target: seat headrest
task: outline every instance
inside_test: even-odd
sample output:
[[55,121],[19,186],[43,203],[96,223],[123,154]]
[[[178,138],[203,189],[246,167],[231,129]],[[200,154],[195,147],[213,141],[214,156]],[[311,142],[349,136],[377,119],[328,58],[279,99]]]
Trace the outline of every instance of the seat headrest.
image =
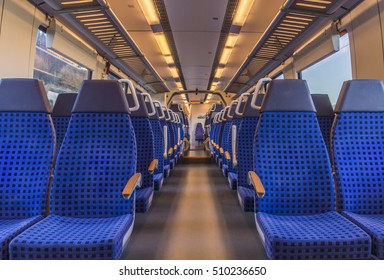
[[224,109],[224,106],[221,104],[216,104],[215,109],[213,112],[219,112]]
[[[145,103],[144,96],[140,93],[136,93],[139,105],[139,109],[131,112],[131,117],[149,117],[148,114],[147,108]],[[133,95],[131,94],[126,94],[127,99],[129,107],[134,107],[135,103],[134,105]]]
[[235,114],[236,106],[237,106],[237,102],[232,102],[228,111],[227,116],[228,119],[232,119]]
[[[239,108],[239,112],[243,112],[246,104],[247,102],[243,100],[242,101],[239,106],[240,106]],[[238,119],[242,117],[242,116],[237,114],[235,109],[234,117],[232,118],[237,119]]]
[[0,111],[5,112],[37,112],[50,113],[52,112],[43,83],[41,81],[34,79],[0,79]]
[[[252,96],[253,95],[248,96],[248,97],[243,110],[243,116],[241,117],[259,117],[260,113],[260,111],[256,109],[252,108],[251,104]],[[266,95],[262,93],[258,93],[256,99],[256,106],[261,106],[265,96]]]
[[56,102],[52,111],[52,116],[57,117],[70,117],[72,113],[72,110],[76,100],[78,94],[76,93],[61,93],[57,98]]
[[315,108],[317,112],[316,116],[334,116],[333,108],[330,100],[328,94],[311,94],[312,100],[314,104]]
[[[151,116],[148,117],[152,120],[159,120],[158,112],[155,107],[155,114]],[[145,105],[146,105],[147,112],[151,112],[152,110],[152,109],[151,105],[149,101],[145,101]]]
[[351,80],[343,83],[343,85],[334,111],[338,113],[343,112],[384,112],[384,91],[383,82],[379,80]]
[[121,86],[118,81],[106,80],[84,80],[80,89],[79,93],[72,111],[72,113],[129,113],[128,103],[127,103],[125,95]]
[[262,112],[270,111],[283,112],[316,112],[306,81],[302,80],[286,80],[272,80],[268,89],[261,108]]
[[162,115],[164,115],[162,107],[156,107],[155,105],[156,112],[157,110],[157,115],[160,121],[161,120],[165,120],[165,117]]

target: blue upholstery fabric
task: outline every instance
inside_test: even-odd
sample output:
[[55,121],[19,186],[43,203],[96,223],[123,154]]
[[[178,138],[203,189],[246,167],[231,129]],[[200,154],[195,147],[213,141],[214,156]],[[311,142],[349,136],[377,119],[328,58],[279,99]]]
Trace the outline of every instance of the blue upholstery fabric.
[[64,138],[67,130],[70,119],[70,117],[58,116],[52,118],[55,129],[56,135],[56,147],[57,151],[59,151]]
[[237,173],[231,172],[228,171],[228,177],[229,187],[234,190],[238,189],[237,188],[237,182],[238,180]]
[[228,165],[223,163],[221,169],[222,167],[222,172],[224,177],[228,177]]
[[35,216],[31,217],[22,219],[0,219],[0,260],[9,259],[9,245],[10,241],[24,230],[38,221],[43,218],[40,216]]
[[366,259],[370,257],[370,253],[371,241],[368,235],[345,218],[336,212],[330,212],[321,214],[296,216],[282,215],[276,215],[258,212],[256,216],[256,220],[257,224],[264,236],[266,252],[269,258],[274,259]]
[[[168,124],[167,123],[165,120],[160,120],[160,122],[162,129],[162,130],[164,134],[164,129],[163,129],[166,125],[167,129],[167,139],[168,139],[167,143],[167,147],[166,151],[167,153],[167,157],[168,158],[164,159],[164,168],[165,170],[167,165],[169,169],[169,162],[171,157],[168,155],[168,151],[171,147],[171,143],[170,138],[171,137]],[[164,170],[164,175],[166,179],[167,177]]]
[[244,212],[256,212],[255,208],[254,210],[255,205],[255,201],[254,196],[255,198],[255,192],[253,189],[246,187],[238,186],[237,192],[238,196],[238,198],[241,208]]
[[135,193],[127,201],[122,197],[121,193],[127,182],[136,171],[136,146],[134,133],[129,115],[125,113],[74,113],[69,124],[68,130],[57,158],[52,187],[50,205],[51,215],[18,236],[10,243],[10,254],[12,259],[90,259],[120,258],[122,248],[121,244],[123,237],[133,225]]
[[330,135],[331,137],[331,131],[333,123],[334,117],[332,116],[317,116],[318,121],[322,134],[322,135],[328,151],[329,154],[330,152],[330,146],[331,140]]
[[9,253],[8,248],[10,240],[22,231],[40,219],[46,212],[47,199],[49,180],[51,172],[54,152],[55,148],[55,139],[53,125],[50,115],[46,113],[20,112],[0,112],[0,229],[0,259],[9,259]]
[[148,170],[150,164],[154,158],[155,151],[154,142],[154,138],[152,130],[150,120],[146,117],[132,117],[132,124],[135,132],[137,152],[136,172],[141,173],[142,177],[142,185],[140,189],[148,189],[144,192],[140,191],[140,196],[137,192],[136,203],[136,211],[141,213],[145,212],[149,209],[150,205],[150,201],[141,201],[152,197],[149,195],[142,195],[154,191],[154,175],[149,173]]
[[[224,151],[224,153],[227,151],[229,151],[229,142],[228,140],[231,129],[232,120],[230,119],[225,122],[223,131],[222,136],[221,143],[220,147],[222,147]],[[223,164],[224,164],[228,167],[228,162],[225,156],[223,155],[222,154]]]
[[195,139],[196,141],[200,141],[204,140],[204,131],[203,127],[201,123],[197,123],[196,129],[195,132]]
[[361,214],[384,215],[384,138],[383,133],[384,113],[374,112],[343,112],[336,115],[332,141],[333,153],[341,210]]
[[255,141],[255,169],[266,189],[266,194],[264,198],[258,201],[259,205],[259,211],[271,214],[286,215],[308,215],[335,210],[335,193],[330,162],[316,117],[314,112],[264,112],[260,118]]
[[[241,121],[238,131],[237,150],[237,158],[238,164],[237,168],[238,180],[238,196],[242,198],[238,200],[240,201],[242,209],[248,211],[254,211],[254,194],[253,187],[249,186],[247,180],[248,176],[248,172],[254,170],[254,152],[253,154],[254,138],[256,129],[259,118],[257,117],[244,117]],[[258,204],[256,200],[255,205],[255,209],[258,210]],[[251,192],[252,197],[248,196]],[[251,203],[252,207],[248,207]],[[250,188],[250,191],[245,190]]]
[[[229,172],[237,173],[237,167],[234,167],[233,164],[233,158],[232,141],[233,141],[232,128],[234,126],[236,126],[237,135],[235,136],[238,136],[240,126],[241,122],[241,119],[237,118],[232,120],[232,124],[229,130],[228,141],[228,152],[229,152],[231,156],[231,160],[228,163]],[[238,137],[236,137],[236,143],[238,147]],[[237,150],[236,152],[238,152]],[[252,140],[253,142],[253,139]]]
[[372,254],[376,256],[380,259],[384,259],[384,215],[371,215],[357,214],[350,212],[343,212],[344,215],[353,222],[363,229],[371,236],[372,240]]
[[164,168],[161,170],[163,170],[162,173],[154,174],[154,188],[156,191],[160,191],[163,185],[164,179]]
[[158,160],[158,166],[154,173],[155,175],[157,174],[161,174],[163,173],[164,165],[164,159],[163,155],[164,151],[164,142],[163,131],[159,120],[150,120],[152,130],[154,139],[154,148],[155,146],[154,154],[154,158]]
[[136,212],[144,213],[148,211],[151,205],[153,197],[153,193],[154,193],[152,188],[138,188],[136,192]]
[[[171,148],[172,146],[173,150],[176,143],[175,138],[175,132],[173,123],[169,122],[166,124],[168,125],[168,129],[170,138],[168,138],[168,141],[170,145]],[[176,152],[174,149],[173,152],[170,158],[170,160],[174,160]],[[174,163],[170,162],[171,169],[173,169]]]
[[11,259],[79,259],[116,259],[120,258],[123,248],[123,242],[127,237],[130,225],[133,223],[133,215],[123,215],[114,217],[102,218],[94,218],[66,217],[51,215],[27,230],[11,242]]

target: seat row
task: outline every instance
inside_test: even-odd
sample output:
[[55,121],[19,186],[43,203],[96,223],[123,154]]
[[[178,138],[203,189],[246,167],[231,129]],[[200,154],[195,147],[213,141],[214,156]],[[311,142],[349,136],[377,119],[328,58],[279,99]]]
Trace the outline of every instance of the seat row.
[[30,79],[2,79],[0,83],[0,171],[0,259],[119,259],[132,231],[136,212],[148,211],[152,200],[154,188],[160,190],[163,180],[181,155],[183,123],[175,113],[155,102],[145,93],[136,93],[131,81],[84,81],[78,94],[60,94],[52,113],[42,81]]
[[[365,259],[373,255],[377,258],[384,259],[384,185],[382,181],[384,174],[384,122],[384,90],[382,81],[366,80],[357,80],[345,82],[341,91],[334,113],[327,95],[310,95],[306,82],[301,80],[291,80],[271,81],[261,80],[254,93],[247,93],[227,107],[215,113],[210,130],[211,150],[214,157],[228,179],[231,189],[236,189],[242,210],[255,212],[256,225],[264,244],[268,256],[272,259]],[[266,94],[257,94],[264,82],[270,82]]]

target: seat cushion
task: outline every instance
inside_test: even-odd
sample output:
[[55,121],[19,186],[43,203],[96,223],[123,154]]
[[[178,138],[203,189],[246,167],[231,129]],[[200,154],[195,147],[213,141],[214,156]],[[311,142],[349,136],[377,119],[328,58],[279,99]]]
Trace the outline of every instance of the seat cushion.
[[148,211],[151,205],[153,196],[153,192],[154,192],[153,188],[149,187],[147,188],[141,188],[137,189],[136,196],[136,212],[139,213],[144,213]]
[[228,178],[229,186],[232,190],[236,190],[237,188],[237,173],[232,172],[228,172]]
[[10,258],[13,259],[119,259],[122,253],[123,248],[127,241],[131,233],[133,224],[133,216],[130,214],[108,218],[75,218],[51,215],[31,227],[11,241],[10,246]]
[[368,234],[344,217],[336,212],[333,211],[315,215],[287,216],[289,215],[276,215],[259,212],[256,215],[256,222],[258,230],[263,239],[267,254],[270,259],[368,259],[371,254],[371,239]]
[[169,177],[170,171],[170,166],[171,165],[168,164],[164,165],[164,177],[167,178]]
[[156,191],[160,191],[162,187],[164,179],[164,172],[156,174],[154,174],[154,188]]
[[0,219],[0,260],[5,259],[9,259],[9,245],[10,241],[24,230],[38,221],[43,218],[41,216],[36,216],[23,219]]
[[384,215],[371,215],[357,214],[350,212],[342,212],[345,216],[360,227],[370,235],[372,239],[372,254],[376,256],[380,259],[384,259]]
[[254,203],[255,193],[254,189],[246,188],[248,187],[238,186],[237,192],[238,196],[238,199],[241,207],[244,212],[254,212]]

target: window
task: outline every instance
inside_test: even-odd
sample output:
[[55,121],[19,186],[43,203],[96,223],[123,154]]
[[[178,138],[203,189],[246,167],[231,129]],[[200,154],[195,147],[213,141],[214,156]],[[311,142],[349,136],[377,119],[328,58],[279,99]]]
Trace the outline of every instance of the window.
[[108,75],[108,80],[120,80],[121,78],[121,77],[113,72],[110,72]]
[[279,73],[274,77],[271,79],[275,80],[279,80],[284,79],[284,75],[282,71],[281,73]]
[[71,60],[51,50],[46,48],[46,35],[44,31],[39,30],[37,35],[36,52],[33,77],[42,80],[45,86],[50,104],[53,107],[58,95],[62,93],[69,93],[78,92],[83,80],[89,79],[91,76],[91,72],[88,68],[83,67]]
[[340,37],[340,50],[333,54],[318,62],[299,73],[299,77],[307,81],[311,93],[325,93],[329,95],[332,104],[335,105],[337,101],[340,90],[344,81],[352,79],[352,73],[350,49],[348,33]]

